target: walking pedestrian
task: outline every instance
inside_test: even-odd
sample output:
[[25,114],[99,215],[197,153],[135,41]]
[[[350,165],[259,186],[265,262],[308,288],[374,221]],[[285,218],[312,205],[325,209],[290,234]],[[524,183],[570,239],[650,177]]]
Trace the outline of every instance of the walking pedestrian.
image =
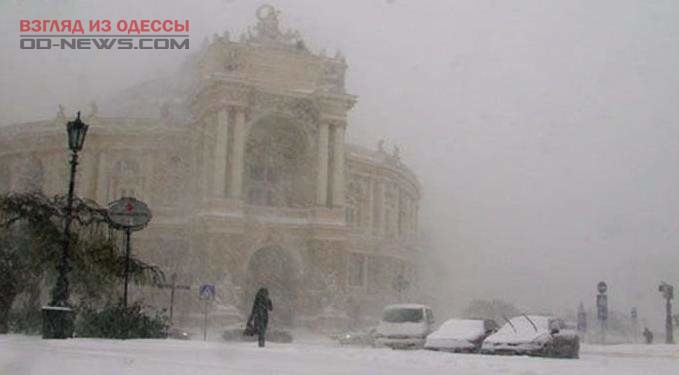
[[652,344],[653,338],[653,333],[646,327],[645,326],[643,333],[644,338],[645,336],[646,344]]
[[259,347],[265,347],[265,337],[268,324],[268,319],[269,311],[273,310],[272,302],[269,296],[268,288],[262,287],[257,291],[254,301],[251,313],[246,324],[246,333],[252,335],[258,335],[258,343]]

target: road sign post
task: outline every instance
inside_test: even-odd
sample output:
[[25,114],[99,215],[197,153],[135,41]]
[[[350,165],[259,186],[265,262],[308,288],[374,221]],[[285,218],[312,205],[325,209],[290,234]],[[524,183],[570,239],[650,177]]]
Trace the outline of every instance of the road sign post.
[[108,220],[112,227],[124,231],[125,235],[126,249],[126,255],[124,281],[124,292],[123,303],[125,308],[127,308],[129,275],[129,266],[131,250],[131,232],[140,230],[144,228],[152,218],[151,212],[147,205],[143,202],[131,197],[125,197],[110,203],[107,212],[108,216]]
[[608,311],[607,294],[606,296],[607,289],[607,285],[604,281],[598,282],[597,288],[598,294],[596,299],[597,313],[597,318],[600,323],[601,344],[605,344],[606,338],[606,332],[607,328],[606,325],[608,317]]
[[208,340],[207,339],[208,311],[208,303],[214,299],[215,295],[215,286],[211,284],[202,284],[199,289],[199,297],[203,300],[204,304],[204,326],[203,324],[204,341]]

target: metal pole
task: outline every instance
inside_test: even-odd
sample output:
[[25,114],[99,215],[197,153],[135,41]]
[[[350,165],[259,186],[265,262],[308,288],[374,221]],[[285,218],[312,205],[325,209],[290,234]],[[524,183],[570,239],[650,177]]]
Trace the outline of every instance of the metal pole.
[[667,298],[666,303],[666,343],[669,344],[674,344],[673,333],[672,311],[671,300],[670,298]]
[[206,298],[204,301],[204,325],[203,329],[204,333],[204,341],[208,340],[207,339],[207,304],[208,302]]
[[124,308],[127,309],[128,293],[129,267],[131,247],[131,240],[130,242],[131,233],[130,228],[125,228],[126,244],[126,260],[125,264],[124,287]]
[[72,210],[76,172],[76,168],[78,164],[78,157],[77,152],[72,152],[70,163],[71,167],[68,193],[67,198],[66,213],[64,231],[64,238],[60,263],[58,270],[58,276],[52,299],[52,305],[64,307],[68,305],[69,291],[69,283],[67,275],[70,270],[69,262],[70,228],[72,221]]
[[173,273],[171,277],[172,282],[171,287],[170,306],[170,308],[169,319],[171,325],[173,321],[173,309],[175,293],[176,283],[176,273]]

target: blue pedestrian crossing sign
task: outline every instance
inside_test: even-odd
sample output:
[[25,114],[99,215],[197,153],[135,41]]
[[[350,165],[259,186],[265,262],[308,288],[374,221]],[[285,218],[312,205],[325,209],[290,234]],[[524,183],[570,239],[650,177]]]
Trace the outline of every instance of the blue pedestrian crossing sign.
[[215,286],[211,284],[204,284],[200,286],[199,291],[199,295],[201,299],[206,300],[213,300],[215,296]]

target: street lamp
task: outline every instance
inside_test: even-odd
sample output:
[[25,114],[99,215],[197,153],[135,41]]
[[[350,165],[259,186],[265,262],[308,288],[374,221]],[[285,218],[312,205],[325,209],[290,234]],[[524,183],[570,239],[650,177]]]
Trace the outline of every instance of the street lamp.
[[671,301],[674,295],[673,290],[673,286],[665,282],[661,282],[659,287],[659,291],[663,296],[666,300],[666,344],[674,344],[673,333],[672,310],[672,306]]
[[73,333],[73,311],[69,306],[69,290],[68,273],[70,269],[69,262],[70,228],[72,220],[72,209],[74,193],[76,170],[78,163],[78,152],[82,150],[89,125],[81,121],[79,111],[75,120],[67,122],[68,146],[71,152],[69,189],[67,197],[62,254],[59,266],[56,284],[52,292],[52,299],[50,305],[43,308],[43,338],[57,338],[61,339],[71,337]]
[[80,120],[80,112],[78,112],[77,117],[75,121],[69,121],[67,124],[67,128],[69,149],[73,152],[77,165],[77,152],[81,151],[83,147],[85,139],[86,134],[89,126]]

